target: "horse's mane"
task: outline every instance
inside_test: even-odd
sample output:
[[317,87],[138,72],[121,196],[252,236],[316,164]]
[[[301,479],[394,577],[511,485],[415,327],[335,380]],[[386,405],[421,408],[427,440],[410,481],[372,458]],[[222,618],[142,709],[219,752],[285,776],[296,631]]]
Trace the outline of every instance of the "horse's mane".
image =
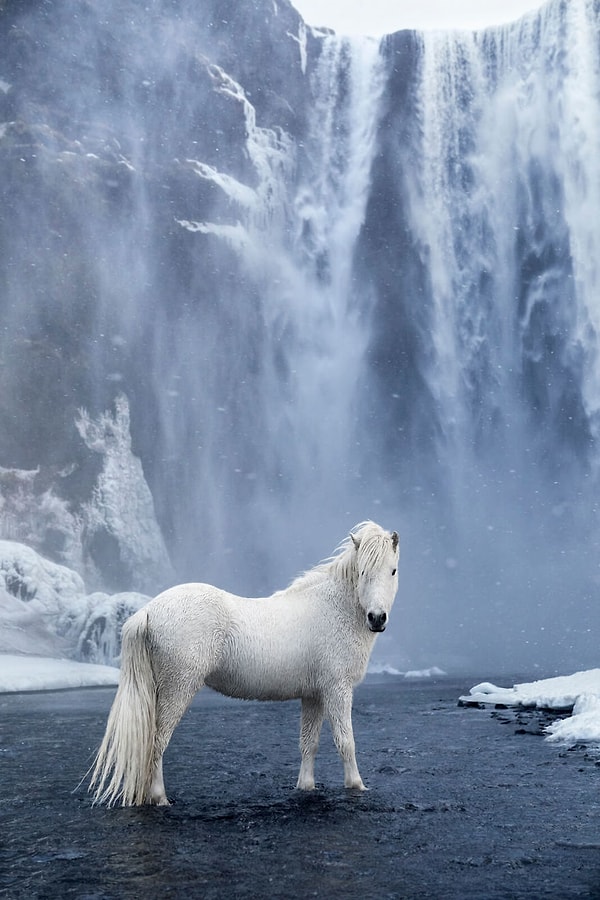
[[[314,567],[296,577],[287,588],[286,592],[301,590],[330,577],[346,581],[353,585],[357,582],[359,572],[367,573],[376,569],[381,565],[391,537],[389,533],[373,521],[367,520],[355,526],[350,533],[338,546],[331,557],[326,558]],[[355,554],[355,541],[359,542],[358,552]]]

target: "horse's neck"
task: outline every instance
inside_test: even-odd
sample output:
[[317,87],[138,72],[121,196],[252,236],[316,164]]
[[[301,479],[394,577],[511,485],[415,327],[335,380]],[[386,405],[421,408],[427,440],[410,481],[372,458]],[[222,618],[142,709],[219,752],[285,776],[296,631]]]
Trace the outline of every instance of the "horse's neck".
[[352,628],[362,628],[364,613],[358,601],[357,587],[353,580],[347,577],[347,573],[334,568],[319,567],[304,574],[294,581],[288,588],[273,595],[274,598],[285,598],[286,602],[298,603],[301,607],[307,603],[308,598],[316,598],[336,610],[338,617],[347,622]]
[[358,597],[356,585],[346,579],[333,577],[329,579],[328,589],[329,600],[343,618],[349,619],[352,624],[361,620],[361,609],[358,601]]

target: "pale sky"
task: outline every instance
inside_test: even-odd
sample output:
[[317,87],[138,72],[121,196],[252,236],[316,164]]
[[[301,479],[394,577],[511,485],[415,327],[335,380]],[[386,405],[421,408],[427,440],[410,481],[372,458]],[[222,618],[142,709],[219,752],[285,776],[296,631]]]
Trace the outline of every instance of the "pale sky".
[[309,25],[331,27],[339,34],[368,34],[378,36],[405,28],[426,29],[477,29],[513,21],[526,13],[543,5],[543,0],[292,0],[293,4]]

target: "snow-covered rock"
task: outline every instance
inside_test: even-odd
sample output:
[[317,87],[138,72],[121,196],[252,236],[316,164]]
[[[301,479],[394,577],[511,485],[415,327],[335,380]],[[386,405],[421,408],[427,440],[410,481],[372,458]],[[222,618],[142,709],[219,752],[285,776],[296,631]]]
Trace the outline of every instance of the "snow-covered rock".
[[97,592],[89,595],[79,573],[46,559],[29,547],[17,542],[0,541],[0,653],[43,654],[51,657],[66,656],[77,657],[90,662],[113,663],[119,654],[120,630],[123,621],[150,598],[146,595],[130,592],[111,595]]
[[145,591],[155,593],[173,578],[170,560],[161,532],[156,520],[152,495],[145,479],[141,462],[132,452],[131,444],[129,403],[122,393],[115,400],[115,413],[105,412],[94,420],[82,409],[75,425],[87,447],[102,456],[103,464],[90,500],[83,507],[85,542],[96,565],[105,575],[112,568],[111,583],[136,584]]
[[461,697],[459,702],[465,705],[499,705],[509,707],[537,708],[558,711],[572,711],[571,716],[552,723],[546,729],[548,740],[565,742],[571,744],[579,742],[600,742],[600,668],[577,672],[567,676],[562,676],[525,683],[516,684],[511,688],[500,687],[488,682],[482,682],[471,688],[469,694]]

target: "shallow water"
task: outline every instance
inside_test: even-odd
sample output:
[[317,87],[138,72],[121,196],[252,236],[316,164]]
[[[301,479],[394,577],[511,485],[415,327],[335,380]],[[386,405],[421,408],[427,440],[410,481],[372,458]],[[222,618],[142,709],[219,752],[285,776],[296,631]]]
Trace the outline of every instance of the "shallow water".
[[0,896],[14,898],[191,898],[318,897],[369,898],[539,898],[600,897],[600,769],[581,751],[565,752],[507,721],[503,724],[484,710],[458,708],[456,698],[474,682],[409,683],[392,678],[369,681],[356,692],[354,722],[359,765],[368,793],[346,792],[329,732],[326,728],[317,760],[317,791],[305,795],[293,790],[298,768],[299,703],[238,703],[207,691],[199,695],[177,730],[165,759],[165,782],[173,804],[170,808],[94,809],[84,788],[73,792],[101,738],[114,690],[106,689],[0,696]]

